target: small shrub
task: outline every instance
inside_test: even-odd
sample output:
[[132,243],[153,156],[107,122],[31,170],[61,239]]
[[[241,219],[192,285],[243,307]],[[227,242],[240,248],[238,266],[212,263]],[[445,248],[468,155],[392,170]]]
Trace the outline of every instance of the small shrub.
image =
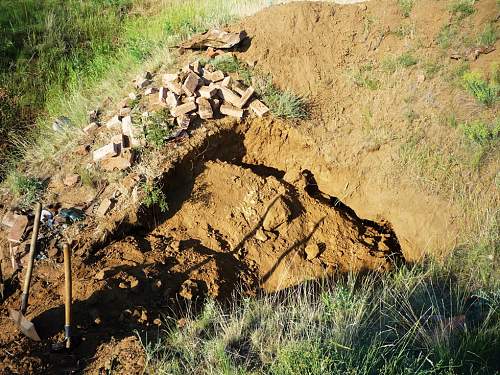
[[417,64],[418,61],[411,53],[407,52],[398,57],[397,62],[400,66],[405,67],[409,67]]
[[41,198],[42,195],[45,188],[45,184],[40,180],[36,178],[32,177],[25,176],[16,172],[8,177],[8,184],[12,193],[20,200],[19,205],[24,208],[28,208],[34,203]]
[[451,11],[453,15],[457,15],[460,20],[465,18],[471,15],[475,12],[474,3],[475,5],[475,0],[459,0],[452,4]]
[[409,17],[412,9],[414,5],[414,0],[398,0],[398,3],[404,17]]
[[159,186],[153,183],[145,183],[143,185],[144,197],[142,202],[145,206],[149,208],[153,206],[158,206],[161,212],[167,212],[169,208],[165,194]]
[[145,138],[147,143],[158,149],[162,147],[165,143],[166,139],[171,135],[174,125],[167,110],[164,109],[160,111],[152,114],[143,120],[145,124]]
[[482,46],[490,46],[494,45],[498,37],[496,28],[494,24],[492,23],[491,23],[487,25],[486,26],[483,31],[478,37],[477,43]]
[[481,103],[487,106],[491,106],[495,103],[498,98],[498,95],[500,91],[500,87],[494,82],[489,83],[485,80],[482,77],[479,73],[469,71],[464,73],[462,77],[462,83],[463,87]]
[[481,145],[483,145],[489,142],[494,141],[498,139],[500,135],[500,119],[496,123],[490,126],[483,121],[479,121],[467,122],[460,125],[460,128],[468,139]]

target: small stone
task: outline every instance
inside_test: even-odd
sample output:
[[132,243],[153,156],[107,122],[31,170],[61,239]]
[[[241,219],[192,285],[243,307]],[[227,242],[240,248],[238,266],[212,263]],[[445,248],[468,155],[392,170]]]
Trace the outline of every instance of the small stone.
[[93,277],[97,280],[101,281],[111,276],[112,272],[112,269],[108,267],[102,269]]
[[83,129],[84,133],[88,135],[92,135],[93,133],[99,129],[99,125],[95,122],[93,122],[91,123]]
[[228,88],[220,86],[220,91],[223,99],[227,102],[237,107],[240,103],[241,99],[241,97]]
[[255,234],[255,238],[260,241],[264,242],[265,241],[269,239],[263,230],[259,228],[256,232]]
[[180,105],[176,107],[171,110],[171,113],[173,117],[177,117],[184,114],[194,111],[198,108],[195,102],[187,102],[187,103]]
[[220,111],[222,114],[238,118],[241,118],[243,115],[243,110],[241,109],[226,103],[227,104],[223,104],[220,108]]
[[223,80],[225,77],[224,73],[222,71],[218,70],[214,72],[212,72],[205,70],[203,76],[205,78],[210,81],[214,82],[218,82]]
[[184,298],[190,300],[192,300],[195,295],[196,295],[198,291],[198,287],[197,283],[193,281],[188,279],[181,286],[181,288],[179,292],[179,295]]
[[147,88],[144,93],[146,95],[150,95],[154,94],[158,92],[158,89],[154,87],[149,87],[151,88]]
[[213,111],[210,103],[207,98],[200,97],[197,99],[198,105],[198,113],[201,119],[209,119],[213,118]]
[[105,217],[106,214],[112,209],[113,205],[113,201],[110,201],[112,200],[105,198],[100,204],[96,212],[96,215],[99,217]]
[[129,284],[125,282],[120,282],[118,286],[119,286],[119,288],[123,289],[127,289],[129,288]]
[[153,324],[158,325],[156,326],[161,326],[161,324],[162,324],[160,319],[158,318],[157,318],[153,320]]
[[77,174],[72,174],[66,176],[63,181],[64,185],[69,187],[73,187],[80,182],[80,176]]
[[120,170],[124,170],[129,168],[133,165],[134,157],[134,151],[130,149],[122,149],[119,155],[102,161],[100,165],[102,169],[107,171]]
[[139,284],[139,280],[136,278],[132,276],[129,279],[130,284],[130,288],[134,288],[138,286]]
[[139,95],[133,92],[132,92],[128,94],[129,99],[133,100],[134,101],[139,99]]
[[16,243],[20,243],[23,236],[27,227],[29,221],[27,216],[23,215],[16,215],[16,217],[13,224],[10,229],[6,240]]
[[93,152],[93,158],[94,162],[96,162],[109,158],[113,157],[117,155],[119,151],[119,145],[118,145],[114,143],[110,143],[98,149]]
[[243,108],[248,101],[254,93],[256,91],[252,88],[254,87],[248,87],[250,88],[246,89],[239,102],[237,106],[239,108]]
[[105,126],[109,129],[112,130],[120,129],[121,127],[121,116],[116,115],[109,120],[108,121]]
[[263,103],[259,100],[257,99],[255,99],[250,103],[249,108],[259,117],[261,117],[268,112],[269,112],[269,108]]
[[317,243],[311,243],[307,245],[305,249],[306,257],[307,260],[311,260],[316,258],[320,253],[320,249]]
[[188,74],[187,78],[186,78],[182,87],[187,96],[193,96],[200,83],[200,80],[197,74],[196,74],[192,72]]
[[291,211],[284,199],[280,196],[272,205],[269,210],[263,221],[263,229],[267,231],[272,231],[277,229],[281,225],[288,221],[291,214]]
[[206,52],[207,57],[212,58],[216,57],[218,54],[213,47],[208,47],[207,51]]

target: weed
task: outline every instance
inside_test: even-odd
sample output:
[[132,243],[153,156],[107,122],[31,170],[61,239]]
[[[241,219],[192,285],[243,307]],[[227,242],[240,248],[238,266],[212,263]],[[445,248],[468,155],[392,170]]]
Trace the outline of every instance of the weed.
[[167,212],[169,209],[165,193],[163,191],[159,186],[153,183],[143,183],[142,188],[144,195],[142,202],[145,206],[149,208],[153,206],[157,206],[161,212]]
[[145,138],[148,144],[152,146],[157,149],[161,148],[165,143],[166,139],[170,136],[174,127],[174,123],[167,109],[163,109],[156,113],[151,113],[150,116],[143,118],[143,124],[145,127]]
[[417,64],[418,61],[411,53],[407,52],[398,57],[397,62],[400,66],[405,67],[409,67]]
[[387,72],[393,74],[399,67],[406,68],[418,64],[418,60],[409,52],[407,52],[397,57],[386,57],[382,62],[382,69]]
[[10,174],[8,179],[7,184],[10,188],[11,192],[19,199],[19,205],[24,208],[28,208],[33,205],[36,201],[40,199],[45,189],[45,184],[37,178],[26,176],[19,173]]
[[458,35],[458,31],[455,25],[446,25],[441,28],[441,29],[436,39],[436,40],[438,44],[442,49],[446,49],[450,47],[452,45],[454,38]]
[[474,5],[476,0],[458,0],[453,3],[451,7],[451,11],[453,15],[457,15],[459,20],[463,19],[473,14],[475,11]]
[[462,77],[462,86],[481,103],[487,106],[491,106],[498,100],[498,96],[500,92],[500,87],[494,82],[489,83],[478,73],[469,71],[464,73]]
[[414,5],[414,0],[398,0],[398,4],[404,17],[409,17],[412,9]]
[[355,70],[352,76],[353,81],[356,85],[361,87],[365,87],[371,90],[377,90],[380,86],[380,81],[374,78],[372,78],[370,73],[373,69],[373,67],[370,63],[366,65],[362,66],[357,70]]
[[266,77],[261,79],[259,84],[256,85],[256,89],[261,95],[263,100],[270,109],[270,111],[274,116],[289,119],[303,119],[307,117],[306,103],[304,99],[289,91],[282,91],[276,88],[269,77]]
[[478,44],[482,46],[490,46],[494,45],[498,37],[497,29],[493,23],[488,23],[490,24],[486,25],[482,33],[478,36],[477,41]]
[[484,145],[490,142],[498,140],[500,136],[500,118],[494,125],[489,125],[482,121],[478,121],[466,122],[460,125],[459,127],[463,132],[468,139],[481,145]]
[[434,77],[443,67],[444,66],[436,62],[429,62],[425,64],[424,63],[423,69],[424,67],[425,77],[429,79]]
[[251,85],[251,79],[253,74],[252,70],[247,65],[242,63],[236,58],[232,56],[223,55],[217,56],[213,59],[204,59],[200,62],[204,65],[208,63],[212,65],[215,69],[220,70],[227,73],[237,73],[240,79],[247,85]]

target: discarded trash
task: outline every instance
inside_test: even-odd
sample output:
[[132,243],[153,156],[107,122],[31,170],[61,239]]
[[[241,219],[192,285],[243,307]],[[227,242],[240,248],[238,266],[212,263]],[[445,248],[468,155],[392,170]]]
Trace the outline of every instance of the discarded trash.
[[72,124],[71,120],[67,117],[63,116],[60,116],[53,122],[52,127],[55,132],[63,132],[67,130]]
[[72,222],[75,222],[80,221],[85,219],[85,213],[81,210],[76,208],[72,208],[64,209],[64,208],[59,210],[59,216]]
[[41,222],[44,224],[49,227],[52,227],[54,223],[54,215],[49,210],[43,209],[41,213]]
[[209,47],[217,48],[222,49],[227,49],[233,47],[238,44],[247,37],[246,31],[242,31],[235,33],[230,33],[222,30],[214,29],[203,34],[199,34],[194,36],[189,40],[181,44],[179,47],[186,49],[201,49]]

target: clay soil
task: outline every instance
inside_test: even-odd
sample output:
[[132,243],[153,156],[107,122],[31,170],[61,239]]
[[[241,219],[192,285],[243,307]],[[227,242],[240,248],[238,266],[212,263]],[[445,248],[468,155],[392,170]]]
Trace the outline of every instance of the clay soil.
[[[7,317],[9,307],[18,308],[20,293],[16,279],[8,289],[8,296],[0,309],[0,373],[64,373],[70,371],[98,373],[111,368],[118,373],[140,373],[145,360],[140,340],[155,338],[166,325],[174,324],[187,308],[196,310],[208,297],[226,301],[234,296],[272,292],[304,282],[352,272],[385,272],[404,262],[416,261],[428,252],[445,252],[453,246],[458,236],[457,208],[447,200],[431,194],[403,176],[395,178],[390,169],[398,145],[392,137],[374,140],[363,127],[362,108],[369,101],[375,104],[374,117],[385,121],[393,115],[389,132],[396,135],[406,124],[400,115],[395,93],[357,92],[342,78],[347,67],[405,49],[403,43],[385,30],[398,26],[402,19],[397,6],[392,3],[343,6],[307,2],[269,8],[235,26],[245,28],[252,41],[239,55],[240,60],[255,62],[257,69],[272,73],[276,84],[283,89],[291,89],[309,98],[311,117],[300,123],[281,121],[274,118],[212,121],[196,127],[191,137],[177,147],[161,176],[169,207],[167,214],[142,207],[124,208],[110,218],[110,230],[103,234],[102,227],[90,219],[73,239],[74,317],[82,343],[70,354],[50,353],[50,345],[62,339],[63,315],[63,271],[60,257],[37,261],[27,317],[34,322],[43,341],[35,344],[21,335]],[[447,13],[440,2],[421,1],[433,9],[426,12],[416,4],[415,20],[425,32],[421,38],[430,46]],[[365,29],[368,18],[379,20],[372,29]],[[443,103],[451,101],[450,97],[442,96]]]

